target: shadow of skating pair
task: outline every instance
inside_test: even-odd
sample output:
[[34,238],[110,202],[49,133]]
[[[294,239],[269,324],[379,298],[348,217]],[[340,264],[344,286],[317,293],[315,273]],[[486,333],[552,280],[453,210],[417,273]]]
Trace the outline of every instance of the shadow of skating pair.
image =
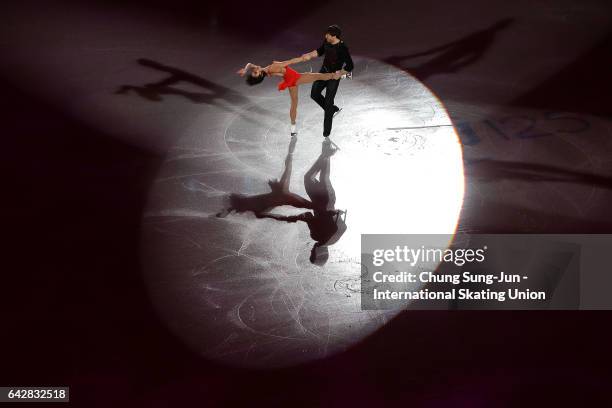
[[[297,137],[293,136],[290,141],[287,155],[284,162],[284,168],[280,178],[268,181],[270,192],[249,196],[238,193],[232,193],[227,198],[227,206],[215,216],[223,218],[232,213],[240,213],[251,212],[258,218],[265,218],[288,223],[305,222],[309,229],[311,238],[315,241],[311,250],[310,259],[311,263],[322,266],[326,263],[329,257],[329,247],[337,242],[346,230],[346,212],[335,208],[336,196],[330,179],[331,165],[331,158],[338,149],[333,147],[332,142],[327,138],[323,141],[321,153],[310,168],[304,175],[304,186],[308,199],[290,191],[290,181],[292,169],[293,154],[297,141]],[[308,210],[297,215],[287,216],[273,213],[273,209],[285,205]]]

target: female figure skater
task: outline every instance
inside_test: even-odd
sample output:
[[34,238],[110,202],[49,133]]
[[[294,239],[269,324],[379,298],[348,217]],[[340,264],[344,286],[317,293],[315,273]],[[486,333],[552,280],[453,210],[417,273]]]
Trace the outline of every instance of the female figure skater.
[[283,81],[279,83],[278,88],[280,92],[288,87],[291,100],[290,114],[291,126],[291,136],[297,136],[296,124],[298,95],[298,85],[309,84],[320,80],[325,81],[333,79],[337,80],[346,76],[347,71],[341,70],[331,73],[314,73],[310,72],[304,73],[299,73],[288,66],[308,60],[307,56],[304,56],[285,61],[275,61],[266,67],[262,67],[248,62],[245,67],[236,72],[241,76],[246,78],[246,83],[252,86],[261,83],[266,76],[275,76],[282,77]]

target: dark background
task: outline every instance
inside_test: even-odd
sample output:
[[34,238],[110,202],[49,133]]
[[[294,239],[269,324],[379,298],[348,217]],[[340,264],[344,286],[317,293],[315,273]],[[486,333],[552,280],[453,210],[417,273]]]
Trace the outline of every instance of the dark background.
[[[139,254],[140,221],[147,191],[164,156],[123,143],[117,138],[81,123],[18,83],[5,79],[0,82],[3,139],[2,160],[5,188],[3,192],[4,243],[2,276],[2,353],[0,385],[70,385],[72,403],[84,406],[222,406],[234,405],[323,406],[515,406],[524,401],[542,406],[589,406],[609,399],[612,333],[610,312],[406,312],[349,351],[322,361],[286,369],[259,371],[227,367],[197,357],[169,332],[153,310],[141,277]],[[518,105],[610,116],[610,35],[590,50],[514,102]],[[181,20],[186,27],[214,19],[220,30],[229,34],[263,38],[291,25],[294,13],[313,13],[322,2],[309,2],[301,12],[299,4],[237,2],[209,5],[198,1],[108,2],[106,6],[155,9]],[[606,225],[587,223],[535,232],[612,232]]]

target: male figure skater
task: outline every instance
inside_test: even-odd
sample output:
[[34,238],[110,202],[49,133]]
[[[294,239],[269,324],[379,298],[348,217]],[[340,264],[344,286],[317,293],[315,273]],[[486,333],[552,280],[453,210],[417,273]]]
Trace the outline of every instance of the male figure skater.
[[[325,40],[319,48],[308,53],[302,55],[303,60],[307,60],[324,55],[324,60],[319,73],[333,73],[343,69],[349,72],[349,77],[354,67],[352,59],[347,46],[341,39],[342,33],[340,28],[336,25],[330,25],[325,32]],[[331,133],[333,117],[341,110],[334,104],[334,100],[339,84],[340,80],[333,79],[324,81],[322,80],[314,82],[311,89],[311,98],[325,111],[323,136],[328,137]],[[321,95],[325,89],[325,96]]]

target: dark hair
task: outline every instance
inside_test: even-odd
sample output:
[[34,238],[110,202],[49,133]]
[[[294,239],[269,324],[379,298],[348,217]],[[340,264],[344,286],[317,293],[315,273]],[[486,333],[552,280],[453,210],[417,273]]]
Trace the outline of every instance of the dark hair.
[[324,266],[327,262],[329,258],[329,252],[327,246],[323,245],[322,246],[319,242],[315,242],[311,250],[310,258],[310,262],[318,266]]
[[326,31],[326,34],[329,34],[336,37],[340,39],[342,31],[341,30],[339,26],[334,24],[329,26]]
[[261,83],[264,79],[266,75],[265,71],[261,70],[259,76],[255,77],[251,75],[254,69],[250,68],[249,68],[246,73],[246,83],[251,86]]

